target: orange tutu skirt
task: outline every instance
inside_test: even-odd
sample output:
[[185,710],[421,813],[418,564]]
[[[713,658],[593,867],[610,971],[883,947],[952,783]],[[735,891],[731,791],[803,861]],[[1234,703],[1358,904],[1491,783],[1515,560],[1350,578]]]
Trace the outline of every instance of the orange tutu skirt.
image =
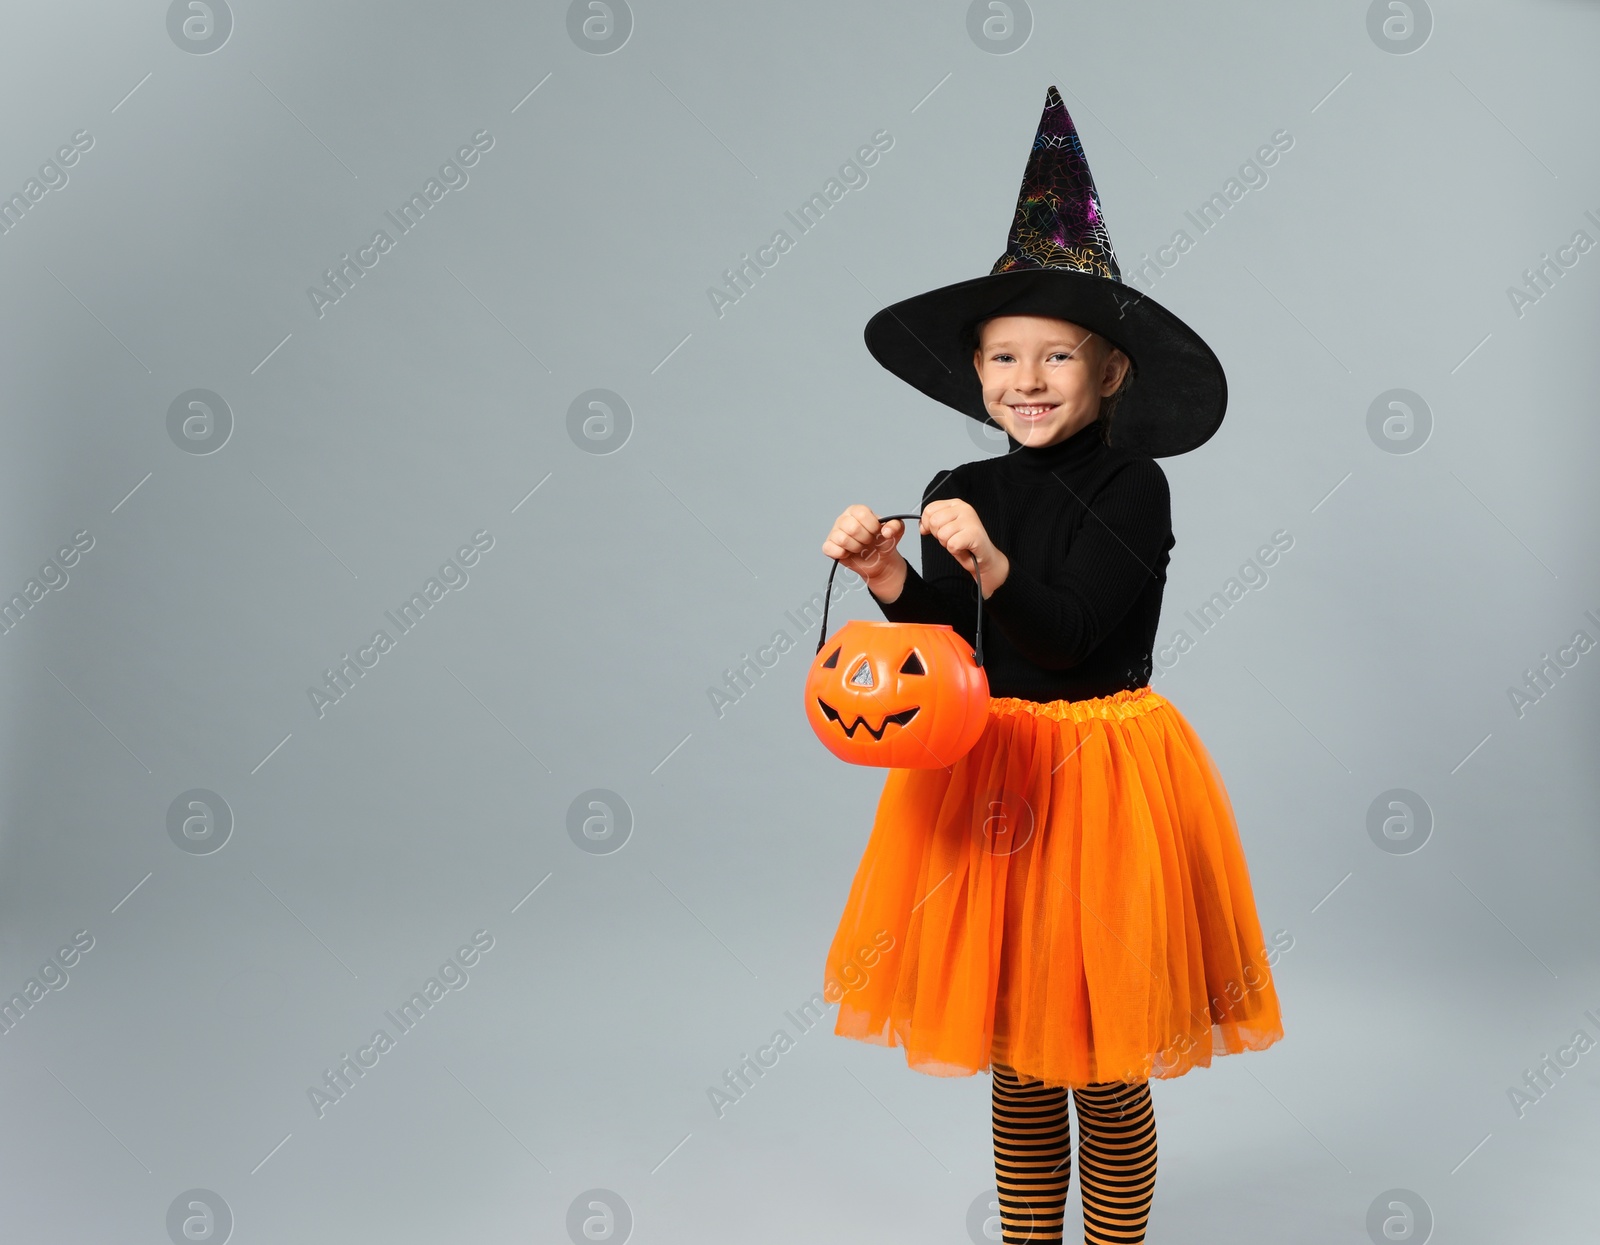
[[1187,720],[1161,695],[1144,686],[1102,697],[1046,702],[992,697],[989,720],[977,744],[949,769],[889,769],[872,830],[826,960],[826,1000],[839,1003],[835,1034],[879,1045],[902,1045],[910,1068],[931,1075],[971,1075],[1002,1062],[1027,1078],[1064,1086],[1176,1077],[1217,1055],[1264,1048],[1282,1037],[1280,1012],[1231,803],[1210,755]]

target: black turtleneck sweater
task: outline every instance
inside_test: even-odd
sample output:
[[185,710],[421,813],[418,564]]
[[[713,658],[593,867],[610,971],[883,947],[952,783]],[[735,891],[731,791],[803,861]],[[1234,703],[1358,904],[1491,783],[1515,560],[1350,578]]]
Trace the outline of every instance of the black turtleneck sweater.
[[[1152,673],[1152,653],[1173,538],[1168,480],[1155,459],[1104,445],[1098,421],[1047,447],[1024,447],[1009,437],[1007,455],[966,463],[933,477],[922,500],[961,499],[973,506],[995,546],[1011,560],[1008,578],[983,601],[984,663],[991,695],[1044,701],[1102,696],[1148,683]],[[930,535],[922,536],[922,573],[908,564],[904,589],[892,603],[873,597],[889,621],[949,624],[971,644],[975,638],[978,592],[974,578]]]

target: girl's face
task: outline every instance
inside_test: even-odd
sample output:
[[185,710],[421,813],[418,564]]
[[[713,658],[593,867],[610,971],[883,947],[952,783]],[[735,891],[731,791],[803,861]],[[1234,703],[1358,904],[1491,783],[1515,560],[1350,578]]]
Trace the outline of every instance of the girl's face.
[[993,318],[981,325],[979,345],[974,356],[986,408],[993,420],[1023,446],[1042,447],[1064,439],[1098,419],[1101,398],[1116,391],[1131,363],[1127,355],[1103,337],[1068,321],[1033,315],[1007,315]]

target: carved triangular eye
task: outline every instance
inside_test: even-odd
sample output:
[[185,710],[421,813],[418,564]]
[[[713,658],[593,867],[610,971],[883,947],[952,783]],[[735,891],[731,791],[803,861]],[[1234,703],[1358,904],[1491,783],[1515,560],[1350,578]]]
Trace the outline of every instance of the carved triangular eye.
[[926,671],[918,655],[914,649],[907,657],[900,670],[901,674],[925,675]]
[[822,664],[822,668],[836,668],[842,649],[836,648]]

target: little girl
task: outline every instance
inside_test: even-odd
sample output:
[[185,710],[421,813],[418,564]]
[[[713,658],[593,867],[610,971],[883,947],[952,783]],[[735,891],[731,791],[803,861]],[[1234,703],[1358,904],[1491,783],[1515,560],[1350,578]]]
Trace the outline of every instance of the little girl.
[[[923,495],[921,574],[896,549],[905,525],[853,504],[836,521],[822,550],[862,576],[887,620],[948,625],[974,643],[981,579],[984,659],[991,695],[988,723],[975,746],[948,769],[891,769],[825,967],[829,983],[852,982],[840,995],[835,1034],[904,1049],[911,1068],[939,1076],[991,1070],[995,1166],[1003,1241],[1061,1241],[1070,1166],[1069,1089],[1079,1125],[1084,1238],[1089,1244],[1144,1242],[1156,1175],[1156,1134],[1148,1079],[1178,1076],[1220,1054],[1263,1048],[1283,1037],[1279,1008],[1230,801],[1206,748],[1180,711],[1148,685],[1172,536],[1168,481],[1155,459],[1192,450],[1213,435],[1226,407],[1226,380],[1213,352],[1170,311],[1122,283],[1080,140],[1055,87],[1050,88],[1006,249],[990,275],[899,302],[871,319],[866,343],[878,361],[928,395],[1006,432],[1008,453],[936,474]],[[867,974],[846,963],[866,944],[889,948]]]

